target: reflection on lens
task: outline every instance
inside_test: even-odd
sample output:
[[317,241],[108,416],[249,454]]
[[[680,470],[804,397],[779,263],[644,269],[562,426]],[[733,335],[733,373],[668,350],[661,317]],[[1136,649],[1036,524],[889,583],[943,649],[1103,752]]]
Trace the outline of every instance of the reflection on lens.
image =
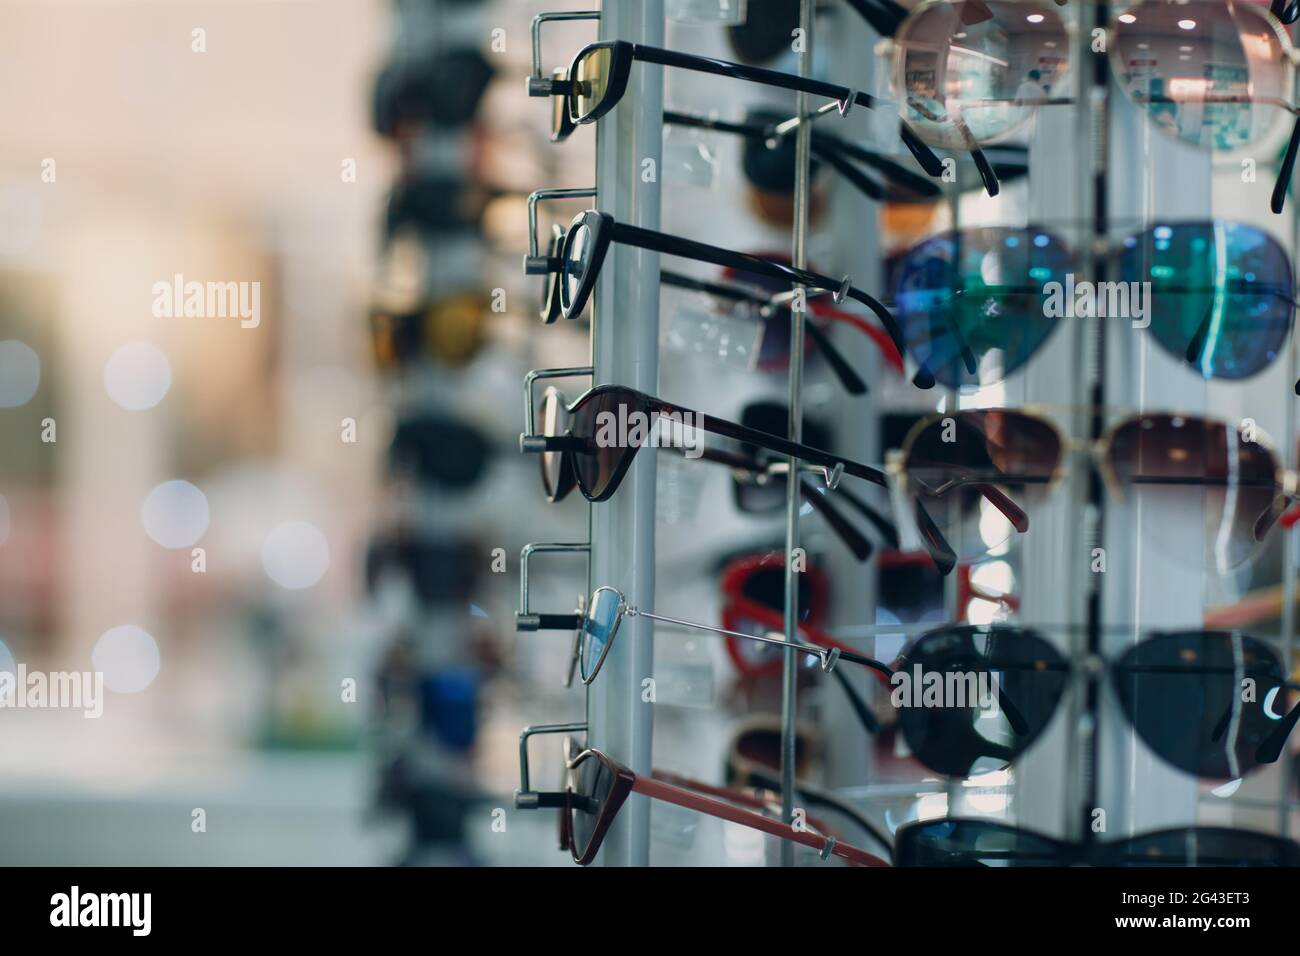
[[570,119],[574,122],[579,122],[597,108],[604,99],[608,82],[611,52],[607,46],[590,50],[577,61],[571,75],[573,85],[570,97]]
[[937,418],[919,426],[906,443],[905,465],[909,490],[929,515],[959,559],[970,560],[992,553],[1004,553],[1015,532],[1010,516],[997,506],[1010,509],[998,492],[1031,518],[1046,501],[1048,489],[1062,460],[1061,438],[1049,422],[1021,413],[998,410],[968,410]]
[[1098,861],[1100,865],[1127,866],[1285,866],[1292,867],[1300,865],[1300,852],[1294,842],[1267,834],[1213,827],[1197,827],[1172,829],[1141,835],[1103,847],[1104,856]]
[[563,304],[566,309],[574,302],[586,271],[587,260],[591,247],[591,229],[585,224],[579,224],[572,228],[567,245],[562,270],[561,287],[563,295]]
[[612,640],[618,623],[621,600],[616,590],[600,589],[594,595],[585,619],[583,651],[581,659],[583,680],[589,680],[594,676],[608,645]]
[[1005,137],[1029,120],[1040,102],[1050,97],[1069,67],[1069,38],[1064,25],[1053,8],[1016,0],[959,0],[955,2],[931,3],[916,9],[901,26],[895,38],[894,83],[904,120],[923,140],[934,146],[964,150]]
[[[1115,685],[1123,710],[1142,740],[1165,761],[1190,774],[1209,779],[1237,779],[1257,767],[1256,752],[1286,714],[1285,674],[1278,656],[1263,642],[1245,635],[1209,631],[1157,635],[1131,648],[1113,668]],[[1253,694],[1243,694],[1243,688],[1253,687]]]
[[949,776],[964,777],[1004,768],[1028,748],[1047,726],[1069,678],[1068,666],[1053,647],[1034,633],[996,625],[989,627],[959,627],[928,633],[900,658],[899,675],[906,675],[906,686],[896,677],[892,699],[898,708],[900,728],[914,756],[926,767]]
[[908,826],[899,831],[899,840],[895,852],[895,862],[900,866],[1058,866],[1063,864],[1060,844],[1048,838],[993,821],[975,820],[939,820],[933,822]]
[[[1208,563],[1222,573],[1242,565],[1253,555],[1260,541],[1280,515],[1285,502],[1276,495],[1276,460],[1267,445],[1220,422],[1166,414],[1147,414],[1114,427],[1104,458],[1132,528],[1173,559],[1200,565]],[[1202,515],[1202,522],[1188,521],[1191,515]]]
[[610,390],[590,396],[571,412],[569,430],[572,437],[581,441],[584,449],[569,452],[574,475],[585,496],[593,500],[603,500],[626,458],[635,452],[633,448],[617,444],[603,444],[597,440],[598,430],[603,422],[627,421],[634,411],[641,411],[641,404],[624,391]]
[[[556,437],[564,435],[567,429],[568,414],[563,395],[553,387],[548,387],[545,391],[539,417],[539,433],[547,437]],[[544,489],[549,500],[556,500],[563,486],[563,473],[564,453],[548,451],[541,454],[541,470]]]
[[1176,360],[1189,363],[1206,378],[1237,380],[1252,376],[1272,364],[1284,346],[1292,324],[1292,273],[1287,253],[1276,240],[1255,226],[1220,221],[1161,224],[1124,241],[1119,262],[1122,283],[1150,283],[1146,297],[1150,330],[1162,348]]
[[[1040,348],[1059,323],[1047,306],[1053,283],[1060,284],[1073,270],[1069,251],[1059,239],[1044,230],[1001,227],[984,227],[944,233],[919,243],[905,255],[897,267],[894,281],[895,311],[908,352],[947,388],[975,387],[997,383],[1023,366]],[[963,350],[968,349],[977,364],[974,375],[968,370]]]
[[1263,7],[1212,0],[1172,3],[1156,0],[1134,7],[1113,24],[1112,68],[1126,93],[1160,131],[1192,145],[1219,150],[1236,149],[1265,138],[1285,115],[1278,104],[1289,99],[1290,67],[1280,30]]

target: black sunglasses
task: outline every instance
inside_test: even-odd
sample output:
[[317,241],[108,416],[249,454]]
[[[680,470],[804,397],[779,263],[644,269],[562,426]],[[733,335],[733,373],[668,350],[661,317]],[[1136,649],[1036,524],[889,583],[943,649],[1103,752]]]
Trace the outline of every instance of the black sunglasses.
[[[669,255],[747,272],[832,293],[837,302],[848,298],[868,307],[878,319],[900,354],[904,354],[899,326],[887,308],[875,298],[852,285],[847,277],[840,280],[768,259],[618,222],[610,214],[589,209],[575,218],[563,239],[558,287],[561,313],[565,318],[574,319],[585,308],[611,244],[615,242]],[[936,380],[928,368],[921,364],[912,381],[919,388],[932,388]],[[974,373],[975,356],[966,349],[965,357]],[[953,330],[954,335],[960,337],[960,330]]]
[[[603,385],[594,387],[563,409],[563,429],[560,433],[522,436],[521,449],[527,452],[564,454],[576,486],[590,502],[606,501],[614,494],[656,419],[666,417],[702,431],[749,443],[772,454],[792,456],[807,464],[824,469],[828,485],[837,486],[840,474],[849,474],[883,487],[887,478],[879,469],[659,399],[625,386]],[[601,436],[627,422],[648,423],[636,438],[615,434],[612,440]],[[554,458],[552,467],[559,469],[563,462]],[[559,432],[560,422],[553,427]]]
[[[727,77],[824,97],[833,101],[842,114],[855,105],[872,109],[877,102],[874,97],[845,86],[777,71],[618,40],[593,43],[578,52],[567,71],[554,70],[547,91],[563,101],[564,123],[553,126],[553,138],[563,138],[574,126],[594,123],[613,109],[626,92],[632,63],[638,61]],[[904,125],[900,123],[899,136],[926,173],[936,178],[944,173],[943,164],[933,151]],[[981,158],[973,154],[978,166]]]
[[1265,866],[1292,867],[1300,865],[1300,845],[1285,838],[1247,830],[1203,826],[1171,828],[1113,840],[1085,843],[1069,842],[991,820],[963,818],[947,818],[906,824],[896,831],[893,852],[894,866],[1003,866],[1065,866],[1076,865],[1127,867],[1150,866],[1216,867]]
[[492,452],[491,443],[479,429],[458,420],[434,413],[403,419],[395,428],[388,452],[390,470],[397,475],[411,474],[423,484],[440,486],[449,490],[463,490],[475,485],[486,471]]
[[376,538],[369,546],[365,558],[365,574],[368,593],[373,596],[390,576],[407,579],[423,607],[430,608],[466,602],[477,587],[479,577],[477,569],[482,566],[478,549],[468,540],[448,540],[414,537],[399,533]]
[[[1234,632],[1187,631],[1151,633],[1108,666],[1122,713],[1143,742],[1167,763],[1200,779],[1240,779],[1261,764],[1276,762],[1300,714],[1300,705],[1286,710],[1288,692],[1295,690],[1277,653],[1261,640]],[[1063,697],[1074,667],[1036,630],[1004,625],[976,626],[963,625],[930,631],[906,647],[893,666],[896,673],[909,674],[916,696],[936,679],[945,691],[939,705],[913,706],[915,699],[897,707],[899,726],[914,756],[927,768],[949,776],[964,777],[1003,768],[1017,759],[1042,735]],[[996,686],[997,696],[966,691]]]
[[402,57],[387,64],[376,77],[372,102],[372,121],[376,132],[383,137],[400,140],[411,134],[418,134],[426,126],[459,127],[469,122],[477,112],[480,101],[496,71],[478,49],[466,47],[447,51],[427,50],[420,54]]

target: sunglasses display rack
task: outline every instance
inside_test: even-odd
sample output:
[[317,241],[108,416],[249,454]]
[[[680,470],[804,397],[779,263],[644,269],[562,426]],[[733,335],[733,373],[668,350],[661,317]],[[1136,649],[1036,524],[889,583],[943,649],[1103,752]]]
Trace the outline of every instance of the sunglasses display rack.
[[[522,733],[516,810],[559,809],[562,844],[580,864],[647,865],[685,829],[662,802],[770,833],[768,862],[804,863],[803,847],[842,857],[826,830],[805,840],[789,829],[815,798],[867,831],[897,830],[896,863],[955,864],[978,852],[984,835],[1016,854],[1097,863],[1143,852],[1178,861],[1178,843],[1204,841],[1203,859],[1289,860],[1294,784],[1285,740],[1293,725],[1296,559],[1286,533],[1296,496],[1293,393],[1294,212],[1282,208],[1289,162],[1240,163],[1224,148],[1265,140],[1243,85],[1265,75],[1260,44],[1286,45],[1271,14],[1203,1],[1144,0],[1118,16],[1104,5],[1012,0],[788,2],[738,18],[723,0],[609,0],[597,10],[546,11],[532,22],[529,106],[550,108],[553,158],[529,203],[528,276],[541,276],[545,302],[529,340],[556,365],[528,373],[521,446],[551,502],[586,499],[586,529],[525,547],[520,565],[546,554],[585,557],[588,586],[576,612],[557,613],[522,566],[517,665],[569,634],[571,696]],[[899,676],[996,678],[999,690],[985,703],[888,703]],[[675,483],[691,439],[703,440],[703,461],[729,470],[735,510]],[[530,770],[528,740],[542,734],[566,734],[562,790],[542,790]],[[546,243],[541,208],[576,199],[591,203]],[[724,749],[725,788],[659,769],[674,764],[709,780]],[[592,386],[570,402],[551,381],[587,378]],[[737,680],[717,696],[715,660],[728,658]],[[1275,582],[1276,627],[1254,607]],[[741,504],[757,488],[770,499],[766,518]],[[1197,69],[1222,87],[1192,95]],[[925,593],[907,611],[904,579]],[[1263,700],[1237,694],[1239,682],[1264,688]],[[676,517],[689,497],[704,506],[684,521]],[[574,143],[595,143],[593,171]],[[633,418],[660,425],[634,439]]]

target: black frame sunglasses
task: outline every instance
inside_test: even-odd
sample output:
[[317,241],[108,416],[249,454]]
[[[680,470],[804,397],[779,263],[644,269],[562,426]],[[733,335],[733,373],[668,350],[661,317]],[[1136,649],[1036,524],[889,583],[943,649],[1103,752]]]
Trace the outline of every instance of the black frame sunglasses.
[[849,474],[882,487],[886,487],[886,475],[879,469],[811,447],[680,406],[625,386],[617,385],[599,385],[587,391],[564,409],[568,425],[560,435],[521,435],[521,451],[537,453],[564,452],[576,487],[589,502],[607,501],[618,488],[642,443],[602,445],[597,440],[598,419],[602,413],[650,421],[665,416],[691,423],[700,430],[746,443],[776,455],[792,456],[807,464],[823,469],[827,486],[835,487],[841,474]]
[[[560,262],[559,290],[561,314],[568,320],[580,315],[589,300],[611,244],[615,242],[664,254],[733,269],[830,293],[836,302],[851,299],[869,308],[879,321],[901,356],[907,354],[903,348],[901,331],[894,317],[879,300],[852,285],[850,276],[841,280],[765,258],[691,240],[669,234],[617,222],[612,215],[594,209],[578,214],[564,236]],[[934,387],[936,377],[922,364],[913,377],[913,384],[922,389]],[[968,348],[963,354],[973,375],[975,358]],[[955,336],[960,337],[960,330],[952,330]]]
[[[1284,706],[1286,692],[1300,690],[1290,679],[1277,652],[1263,641],[1237,632],[1189,630],[1149,633],[1108,664],[1107,668],[1124,718],[1147,747],[1169,765],[1204,780],[1236,779],[1280,758],[1286,740],[1300,718],[1300,703],[1283,714],[1273,709],[1275,703]],[[899,726],[915,758],[933,772],[959,778],[1003,768],[1019,759],[1047,728],[1065,696],[1077,667],[1033,628],[1008,625],[956,625],[930,630],[909,643],[892,666],[928,686],[931,673],[948,689],[988,674],[986,685],[995,685],[1004,725],[986,702],[947,698],[938,706],[897,706]],[[1255,690],[1252,700],[1244,700],[1247,685]]]
[[973,818],[943,818],[909,823],[896,830],[893,849],[893,865],[901,867],[942,866],[1102,866],[1125,867],[1152,866],[1204,867],[1243,866],[1300,866],[1300,844],[1285,838],[1255,831],[1207,826],[1178,827],[1147,832],[1117,839],[1082,843],[1062,840],[993,820]]

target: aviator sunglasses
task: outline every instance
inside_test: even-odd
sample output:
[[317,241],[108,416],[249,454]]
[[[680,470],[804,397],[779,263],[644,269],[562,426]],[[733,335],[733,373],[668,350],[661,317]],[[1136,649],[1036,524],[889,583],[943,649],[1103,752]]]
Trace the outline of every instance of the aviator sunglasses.
[[[957,563],[1000,552],[1015,531],[1027,532],[1031,512],[1045,505],[1051,492],[1065,479],[1066,452],[1088,453],[1114,499],[1153,509],[1174,509],[1180,518],[1176,528],[1166,529],[1159,521],[1149,534],[1157,544],[1169,544],[1178,531],[1187,530],[1186,515],[1202,515],[1204,542],[1216,568],[1224,573],[1247,562],[1298,492],[1296,474],[1280,467],[1265,435],[1248,433],[1235,425],[1203,417],[1151,412],[1132,415],[1112,424],[1098,441],[1071,442],[1053,421],[1029,411],[970,409],[930,417],[915,424],[899,451],[889,453],[889,472],[903,481],[925,546],[945,574]],[[1181,558],[1185,539],[1173,551]]]
[[[1293,271],[1288,253],[1275,238],[1256,226],[1224,220],[1161,222],[1115,242],[1103,253],[1113,266],[1115,283],[1074,285],[1074,258],[1062,238],[1036,225],[975,227],[942,233],[918,243],[896,263],[891,284],[894,312],[910,354],[949,389],[992,385],[1021,369],[1069,316],[1095,314],[1110,318],[1142,320],[1161,350],[1207,379],[1237,381],[1255,375],[1277,360],[1290,334],[1296,305]],[[971,369],[965,353],[974,354],[978,367]]]
[[1145,866],[1210,867],[1270,866],[1285,867],[1300,866],[1300,845],[1288,839],[1254,831],[1207,826],[1180,827],[1148,832],[1118,839],[1084,843],[1063,841],[1032,831],[991,820],[967,818],[947,818],[906,824],[896,831],[893,858],[895,867],[946,866],[950,867],[1087,866],[1140,867]]
[[[1300,114],[1292,99],[1296,53],[1277,19],[1256,4],[1217,0],[1145,0],[1124,8],[1108,29],[1107,56],[1117,83],[1157,130],[1188,145],[1213,150],[1235,150],[1265,141],[1285,114]],[[904,124],[930,146],[961,150],[997,141],[1023,128],[1039,106],[1069,104],[1074,100],[1052,95],[1070,69],[1071,29],[1052,6],[1020,0],[925,0],[898,25],[890,42],[893,82]],[[1271,209],[1280,213],[1300,142],[1300,122],[1298,118],[1271,197]]]
[[[1288,700],[1300,686],[1291,682],[1277,652],[1264,642],[1237,632],[1192,630],[1148,634],[1106,667],[1124,716],[1144,744],[1171,766],[1201,779],[1238,779],[1262,764],[1277,762],[1300,714],[1300,706],[1288,708]],[[915,698],[932,685],[942,691],[937,702],[896,707],[900,729],[914,757],[930,770],[953,777],[966,777],[1001,769],[1017,760],[1042,734],[1063,699],[1074,666],[1036,629],[1005,625],[961,625],[929,631],[906,646],[893,665],[894,672],[911,675]]]

